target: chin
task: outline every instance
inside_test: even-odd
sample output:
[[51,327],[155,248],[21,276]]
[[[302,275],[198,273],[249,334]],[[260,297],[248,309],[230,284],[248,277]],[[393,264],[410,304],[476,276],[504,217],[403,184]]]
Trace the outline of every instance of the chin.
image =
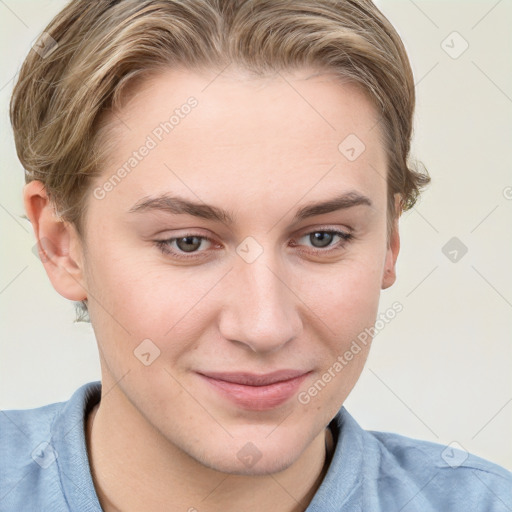
[[254,463],[249,462],[245,463],[241,462],[238,458],[228,457],[224,455],[214,456],[208,457],[206,456],[201,459],[195,459],[202,465],[216,471],[227,474],[245,476],[262,476],[279,473],[289,468],[298,458],[299,454],[270,453],[266,452],[266,457],[262,454],[261,458]]
[[194,445],[185,450],[190,457],[203,466],[219,472],[235,475],[254,476],[274,474],[285,470],[291,466],[298,460],[307,444],[307,439],[295,439],[291,436],[276,436],[275,439],[261,438],[251,442],[248,437],[220,441],[220,442],[210,439],[211,444],[207,446]]

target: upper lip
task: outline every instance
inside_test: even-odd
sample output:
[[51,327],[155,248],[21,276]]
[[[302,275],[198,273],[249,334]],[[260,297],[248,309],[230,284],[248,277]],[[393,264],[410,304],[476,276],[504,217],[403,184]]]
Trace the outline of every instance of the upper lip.
[[253,386],[262,386],[269,385],[293,379],[310,372],[302,370],[284,369],[265,374],[259,374],[244,372],[197,372],[202,375],[209,378],[242,385]]

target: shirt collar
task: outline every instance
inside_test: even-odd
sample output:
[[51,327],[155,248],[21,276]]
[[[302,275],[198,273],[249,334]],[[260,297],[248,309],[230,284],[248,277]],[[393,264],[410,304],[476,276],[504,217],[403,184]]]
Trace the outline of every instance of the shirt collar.
[[350,501],[350,511],[355,511],[356,503],[360,503],[361,490],[363,483],[363,435],[364,431],[343,406],[330,424],[331,429],[335,438],[335,449],[327,472],[321,484],[307,508],[307,512],[339,512],[342,505],[348,506]]
[[52,426],[52,443],[58,454],[56,461],[59,472],[61,486],[70,510],[79,510],[83,512],[94,512],[103,511],[96,494],[90,469],[85,436],[85,419],[92,408],[101,398],[101,381],[87,383],[76,391],[57,416]]

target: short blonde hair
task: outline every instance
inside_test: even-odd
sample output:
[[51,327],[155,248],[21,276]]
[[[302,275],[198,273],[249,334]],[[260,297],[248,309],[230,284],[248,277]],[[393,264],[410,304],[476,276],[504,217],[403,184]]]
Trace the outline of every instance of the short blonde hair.
[[26,181],[39,180],[45,185],[48,196],[63,219],[74,224],[79,234],[83,234],[83,225],[92,178],[101,173],[100,130],[102,118],[119,103],[124,87],[152,72],[175,66],[183,66],[191,69],[205,67],[221,70],[231,63],[256,75],[262,75],[305,67],[325,69],[360,85],[374,103],[381,115],[381,129],[388,157],[387,187],[388,191],[388,220],[395,220],[394,194],[400,194],[402,211],[413,207],[421,188],[431,180],[427,174],[413,169],[409,161],[415,99],[413,75],[403,43],[392,25],[370,0],[73,0],[46,26],[41,45],[29,53],[22,67],[12,95],[10,113],[18,156],[26,171]]

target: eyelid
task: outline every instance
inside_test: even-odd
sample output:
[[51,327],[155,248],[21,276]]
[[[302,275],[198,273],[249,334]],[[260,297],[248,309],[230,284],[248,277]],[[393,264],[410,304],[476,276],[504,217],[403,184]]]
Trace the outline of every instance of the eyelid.
[[343,233],[347,235],[353,235],[353,229],[348,226],[344,226],[340,227],[341,226],[325,225],[321,225],[319,226],[310,226],[299,231],[301,237],[307,234],[310,234],[316,232],[339,232]]

